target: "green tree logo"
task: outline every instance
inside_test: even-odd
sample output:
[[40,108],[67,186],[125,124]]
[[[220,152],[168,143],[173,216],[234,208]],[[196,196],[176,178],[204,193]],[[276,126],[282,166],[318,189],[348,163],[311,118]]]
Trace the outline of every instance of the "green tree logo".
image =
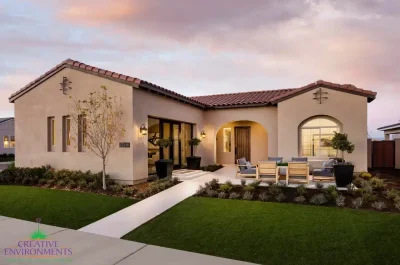
[[37,231],[36,229],[35,231],[31,233],[30,238],[33,240],[46,239],[47,237],[47,236],[44,232],[40,230],[40,226],[41,218],[36,218],[36,221],[38,225]]

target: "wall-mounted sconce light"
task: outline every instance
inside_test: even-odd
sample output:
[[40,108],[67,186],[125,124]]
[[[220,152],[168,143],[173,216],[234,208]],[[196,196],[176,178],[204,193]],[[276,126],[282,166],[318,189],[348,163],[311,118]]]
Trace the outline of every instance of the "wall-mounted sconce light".
[[205,138],[206,137],[206,133],[203,131],[205,130],[201,131],[201,134],[200,134],[202,138]]
[[148,130],[145,124],[142,124],[140,128],[140,133],[143,135],[147,135],[148,131]]

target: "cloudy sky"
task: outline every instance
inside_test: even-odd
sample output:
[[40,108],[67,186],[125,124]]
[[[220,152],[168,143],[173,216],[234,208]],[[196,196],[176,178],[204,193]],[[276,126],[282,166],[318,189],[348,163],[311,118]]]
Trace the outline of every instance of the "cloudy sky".
[[65,59],[70,58],[103,68],[144,79],[188,96],[239,91],[248,91],[298,87],[320,79],[338,83],[354,84],[358,87],[378,92],[378,98],[369,105],[369,117],[368,126],[372,136],[378,137],[383,135],[376,131],[377,127],[400,121],[400,76],[398,63],[400,58],[400,0],[250,0],[81,0],[1,0],[0,7],[0,117],[13,115],[13,105],[8,103],[9,95]]

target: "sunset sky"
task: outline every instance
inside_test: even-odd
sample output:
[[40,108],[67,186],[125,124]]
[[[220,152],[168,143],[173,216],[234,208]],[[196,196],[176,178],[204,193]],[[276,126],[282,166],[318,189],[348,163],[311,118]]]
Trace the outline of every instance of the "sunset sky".
[[187,96],[299,87],[320,79],[336,83],[351,84],[361,88],[378,92],[377,99],[368,105],[368,127],[372,137],[382,137],[383,133],[376,131],[377,127],[399,122],[400,98],[400,0],[339,0],[335,1],[311,0],[134,0],[1,0],[0,8],[0,117],[13,116],[13,104],[8,103],[8,96],[62,61],[68,58],[149,81]]

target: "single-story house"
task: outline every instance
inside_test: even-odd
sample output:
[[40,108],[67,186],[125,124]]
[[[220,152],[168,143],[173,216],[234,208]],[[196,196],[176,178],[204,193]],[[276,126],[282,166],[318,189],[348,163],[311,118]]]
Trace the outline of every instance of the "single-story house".
[[2,140],[2,144],[0,144],[0,154],[5,154],[3,153],[10,154],[14,154],[15,152],[15,143],[14,124],[15,122],[13,117],[9,117],[5,118],[0,118],[0,137]]
[[[125,136],[109,157],[107,171],[116,179],[127,184],[143,181],[151,174],[155,172],[154,163],[159,158],[173,159],[175,167],[185,166],[187,157],[193,153],[193,149],[188,145],[188,140],[194,137],[202,138],[201,144],[195,148],[195,154],[202,157],[202,165],[217,163],[226,164],[234,164],[237,158],[244,157],[253,163],[266,159],[270,156],[279,156],[288,162],[293,157],[304,156],[312,160],[321,161],[335,155],[335,150],[322,144],[323,140],[331,138],[334,131],[346,132],[355,146],[355,152],[345,156],[346,160],[354,163],[356,171],[367,170],[367,104],[375,99],[377,93],[367,90],[361,89],[349,84],[341,85],[320,80],[302,87],[296,88],[188,97],[140,79],[91,66],[71,59],[67,59],[12,95],[9,99],[14,104],[16,121],[15,134],[19,142],[16,148],[16,165],[27,167],[49,164],[56,168],[64,168],[97,171],[101,171],[101,160],[83,148],[65,147],[66,137],[71,137],[63,125],[68,120],[70,97],[85,99],[89,93],[104,85],[108,88],[109,94],[121,97],[124,113]],[[154,144],[157,139],[171,137],[174,145],[166,149],[161,149]],[[147,128],[147,134],[141,133],[141,128]]]
[[379,128],[376,130],[383,131],[384,133],[384,139],[387,140],[395,139],[400,137],[400,123],[396,123],[396,124],[387,125]]

